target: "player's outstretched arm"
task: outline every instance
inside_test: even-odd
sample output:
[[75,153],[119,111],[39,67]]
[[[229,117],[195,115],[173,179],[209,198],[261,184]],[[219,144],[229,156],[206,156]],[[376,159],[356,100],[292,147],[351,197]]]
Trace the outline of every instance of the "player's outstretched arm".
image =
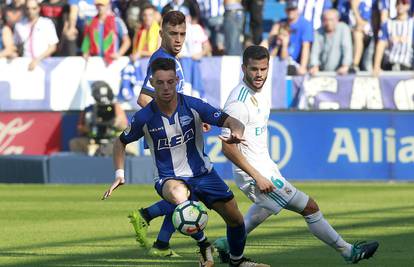
[[113,153],[113,158],[115,170],[115,179],[113,183],[109,188],[104,194],[102,200],[104,200],[110,196],[114,190],[125,183],[124,173],[125,151],[125,144],[122,143],[119,138],[116,138],[114,142]]
[[244,124],[238,120],[230,116],[228,116],[224,122],[222,127],[229,128],[231,132],[228,137],[227,137],[220,135],[219,138],[224,142],[230,144],[234,144],[241,143],[245,145],[247,145],[244,138],[243,139],[244,129]]

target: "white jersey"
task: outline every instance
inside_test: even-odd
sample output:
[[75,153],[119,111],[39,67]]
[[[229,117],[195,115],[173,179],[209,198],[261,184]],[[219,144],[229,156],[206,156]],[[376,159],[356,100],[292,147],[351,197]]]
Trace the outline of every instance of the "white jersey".
[[[245,127],[244,137],[247,143],[247,146],[239,144],[238,147],[241,152],[250,164],[260,171],[262,175],[270,179],[273,176],[282,177],[277,166],[270,157],[268,147],[268,131],[267,127],[270,111],[270,100],[267,95],[262,92],[256,92],[248,87],[244,82],[242,82],[232,90],[224,106],[224,112],[241,121]],[[253,179],[247,176],[240,168],[233,164],[234,173],[243,174],[244,180],[249,180]],[[228,135],[228,129],[223,129],[223,135]],[[240,177],[238,174],[236,177]]]

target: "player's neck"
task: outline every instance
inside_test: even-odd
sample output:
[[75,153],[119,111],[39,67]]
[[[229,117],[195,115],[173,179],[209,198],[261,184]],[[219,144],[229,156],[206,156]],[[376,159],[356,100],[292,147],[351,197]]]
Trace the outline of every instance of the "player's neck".
[[178,103],[177,99],[177,95],[175,95],[175,97],[169,101],[164,101],[157,99],[155,99],[155,101],[157,105],[160,112],[169,117],[170,117],[173,115],[177,108],[177,103]]
[[170,50],[165,47],[166,46],[161,45],[161,49],[162,49],[167,53],[175,57],[178,55],[174,53]]

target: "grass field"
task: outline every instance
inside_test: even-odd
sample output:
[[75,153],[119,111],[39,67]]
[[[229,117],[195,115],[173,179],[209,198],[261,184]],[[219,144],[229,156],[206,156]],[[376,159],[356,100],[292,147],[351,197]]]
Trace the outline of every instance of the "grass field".
[[[143,249],[139,249],[134,239],[132,228],[127,219],[128,212],[137,207],[150,204],[158,198],[151,185],[128,185],[116,191],[110,199],[101,202],[100,198],[108,185],[8,185],[0,184],[0,266],[197,266],[196,247],[191,239],[176,233],[172,240],[172,247],[184,257],[172,260],[147,257]],[[363,266],[414,266],[414,184],[404,183],[296,183],[297,187],[315,197],[329,222],[349,241],[377,239],[381,244],[376,257],[359,263]],[[336,252],[324,245],[307,231],[306,225],[301,217],[285,210],[277,216],[272,216],[249,236],[245,252],[247,256],[275,266],[345,266],[344,261]],[[209,212],[208,237],[213,240],[225,233],[224,222],[213,212]],[[249,205],[248,199],[237,190],[234,190],[242,212],[246,212]],[[162,221],[159,217],[150,224],[149,237],[154,239]]]

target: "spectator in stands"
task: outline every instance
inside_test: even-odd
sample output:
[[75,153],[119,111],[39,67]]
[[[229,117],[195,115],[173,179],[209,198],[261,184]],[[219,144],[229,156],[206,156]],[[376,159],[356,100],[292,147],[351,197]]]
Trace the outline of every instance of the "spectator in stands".
[[[414,27],[414,19],[409,16],[410,5],[409,0],[397,0],[396,6],[397,8],[397,15],[395,19],[388,20],[382,25],[379,36],[379,39],[376,46],[376,52],[373,71],[374,75],[379,75],[381,68],[382,59],[385,58],[382,65],[384,70],[393,70],[397,71],[402,70],[411,70],[413,61]],[[385,51],[385,57],[383,56]]]
[[25,5],[26,17],[15,25],[14,33],[15,41],[19,51],[19,55],[25,57],[29,57],[33,60],[30,63],[28,68],[30,71],[35,69],[38,64],[44,59],[52,55],[57,50],[58,39],[55,27],[53,23],[49,18],[41,17],[40,14],[40,4],[35,0],[27,0]]
[[360,67],[364,70],[368,70],[368,71],[372,69],[372,61],[374,50],[374,46],[373,29],[371,21],[372,16],[373,2],[375,0],[350,0],[351,7],[351,11],[349,14],[349,19],[351,24],[353,28],[353,42],[354,46],[353,57],[353,63],[352,72],[359,71]]
[[156,9],[152,4],[148,4],[141,7],[139,16],[140,20],[140,28],[136,31],[134,36],[133,43],[131,59],[134,61],[142,57],[149,57],[159,48],[160,44],[160,38],[159,34],[160,26],[156,20]]
[[240,0],[224,0],[224,6],[225,10],[224,15],[223,28],[225,44],[225,55],[233,55],[240,56],[242,52],[243,46],[243,41],[244,19],[244,10]]
[[203,28],[200,24],[196,22],[197,20],[192,19],[191,15],[187,13],[187,14],[183,12],[184,15],[186,15],[186,37],[181,51],[178,57],[186,57],[191,58],[194,60],[199,60],[205,56],[211,56],[212,49],[207,35]]
[[130,47],[131,43],[125,23],[123,22],[121,18],[117,17],[112,13],[109,0],[94,0],[98,10],[98,15],[93,18],[86,26],[84,32],[84,39],[82,43],[82,49],[83,55],[86,59],[90,56],[101,56],[108,65],[113,61],[124,55]]
[[66,38],[62,38],[62,32],[64,31],[64,27],[67,22],[69,14],[69,6],[65,0],[46,0],[41,3],[41,13],[40,11],[41,16],[51,19],[55,26],[59,40],[60,40],[59,46],[55,55],[60,56],[65,56],[68,54],[61,50],[66,46],[62,45]]
[[74,56],[78,55],[80,45],[82,41],[84,34],[83,32],[88,21],[93,20],[91,19],[97,15],[97,10],[95,4],[95,0],[67,0],[70,7],[67,29],[65,29],[65,45],[66,45],[65,49],[68,56]]
[[[246,43],[246,39],[251,39],[251,43],[255,45],[259,45],[262,41],[263,27],[263,12],[264,0],[242,0],[243,5],[245,9],[250,15],[250,30],[251,38],[246,38],[245,36],[245,41]],[[247,44],[246,47],[248,46]]]
[[198,4],[196,0],[173,0],[163,7],[161,14],[163,16],[168,12],[172,10],[180,11],[184,13],[188,13],[188,10],[192,18],[196,20],[200,18],[200,9]]
[[7,25],[5,23],[2,16],[3,12],[1,5],[0,8],[0,58],[11,58],[17,56],[16,49],[13,39],[13,34],[11,28]]
[[344,23],[339,21],[339,14],[336,9],[331,9],[324,12],[323,17],[323,27],[315,32],[314,42],[312,46],[310,62],[310,74],[314,75],[320,71],[335,71],[341,75],[347,74],[352,62],[352,40],[350,28]]
[[[95,101],[93,105],[87,106],[81,113],[78,120],[77,129],[79,136],[71,139],[69,145],[70,151],[80,153],[92,155],[99,154],[111,154],[111,149],[106,146],[113,143],[112,139],[118,136],[122,130],[126,129],[128,122],[126,114],[119,103],[114,102],[114,95],[110,86],[105,81],[96,81],[91,85],[92,91],[92,95]],[[131,154],[135,154],[132,146],[128,150]]]
[[298,3],[298,8],[300,13],[304,18],[312,23],[314,30],[318,30],[322,25],[322,16],[323,12],[333,7],[332,2],[331,0],[299,0]]
[[286,9],[287,19],[275,24],[270,31],[268,40],[262,42],[262,45],[271,49],[273,44],[275,43],[275,38],[279,32],[280,27],[284,24],[289,25],[289,29],[290,35],[288,51],[289,53],[289,64],[288,75],[302,75],[306,74],[309,61],[311,44],[313,41],[313,31],[312,24],[302,16],[301,17],[298,8],[298,2],[293,0],[286,3]]
[[201,23],[205,28],[207,34],[211,43],[213,51],[213,55],[224,55],[224,42],[223,23],[223,19],[224,9],[223,0],[198,0],[201,16]]
[[270,45],[269,44],[270,49],[269,52],[270,56],[277,57],[278,57],[283,60],[285,60],[289,58],[289,54],[288,49],[289,45],[290,33],[290,29],[288,24],[286,23],[281,23],[277,34],[273,37],[274,39]]
[[6,24],[12,29],[14,29],[15,24],[23,19],[24,16],[25,0],[13,0],[10,4],[6,6],[4,13]]

